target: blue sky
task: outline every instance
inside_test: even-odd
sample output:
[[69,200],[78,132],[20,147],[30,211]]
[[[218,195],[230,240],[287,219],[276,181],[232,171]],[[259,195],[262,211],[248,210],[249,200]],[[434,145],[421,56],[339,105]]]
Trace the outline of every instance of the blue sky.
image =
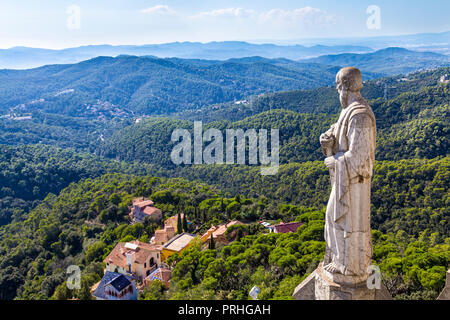
[[[178,41],[198,41],[202,42],[232,40],[263,41],[276,41],[312,38],[354,37],[407,34],[429,32],[441,32],[450,30],[450,0],[419,1],[411,0],[361,0],[337,1],[325,0],[307,1],[279,0],[275,1],[261,0],[237,1],[209,0],[61,0],[2,0],[0,4],[0,49],[15,46],[26,46],[50,48],[63,48],[91,44],[136,44],[159,43]],[[370,5],[376,5],[380,10],[380,29],[367,28],[367,21],[370,15],[366,11]]]

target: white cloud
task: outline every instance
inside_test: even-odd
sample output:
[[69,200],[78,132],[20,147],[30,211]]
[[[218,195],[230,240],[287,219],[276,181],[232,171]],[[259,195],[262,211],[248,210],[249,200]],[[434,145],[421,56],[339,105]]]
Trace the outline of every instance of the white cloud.
[[276,8],[264,10],[258,10],[242,7],[219,8],[207,11],[200,11],[194,12],[190,15],[169,6],[161,4],[141,10],[142,14],[151,15],[152,19],[147,19],[149,24],[153,23],[152,27],[161,29],[165,33],[172,32],[174,38],[179,39],[186,38],[181,34],[187,34],[189,39],[203,41],[238,39],[266,39],[316,37],[335,31],[337,23],[337,17],[319,8],[308,7],[289,9]]
[[336,16],[329,14],[325,11],[317,8],[307,7],[290,10],[278,9],[273,9],[259,14],[259,21],[273,23],[294,24],[316,25],[321,24],[333,24],[336,20]]
[[221,18],[221,17],[230,19],[237,18],[245,18],[253,23],[282,25],[308,25],[331,24],[335,23],[336,19],[335,15],[329,14],[323,10],[317,8],[307,7],[289,10],[281,9],[273,9],[266,11],[258,12],[254,10],[237,7],[238,8],[229,8],[217,9],[196,14],[189,17],[190,19],[197,20],[212,18]]
[[210,11],[205,12],[201,12],[195,15],[190,16],[191,19],[211,18],[226,17],[254,17],[257,13],[253,10],[246,9],[242,8],[224,8],[222,9],[217,9]]
[[150,14],[175,14],[176,12],[166,5],[158,5],[144,9],[141,10],[141,13]]

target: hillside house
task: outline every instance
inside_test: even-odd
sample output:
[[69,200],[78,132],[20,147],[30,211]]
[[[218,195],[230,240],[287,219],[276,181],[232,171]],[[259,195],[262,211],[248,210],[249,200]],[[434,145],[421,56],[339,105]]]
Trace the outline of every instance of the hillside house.
[[152,243],[159,245],[163,245],[166,243],[175,236],[175,230],[173,226],[169,224],[170,225],[165,225],[164,229],[157,230],[155,231],[155,235],[152,241]]
[[162,218],[162,211],[154,206],[154,202],[151,200],[142,198],[138,198],[133,200],[132,204],[132,208],[129,214],[131,220],[135,222],[143,222],[146,217],[152,217],[155,221],[159,222]]
[[297,229],[304,223],[300,222],[295,222],[285,223],[281,222],[278,224],[273,226],[272,228],[272,232],[276,233],[280,233],[297,232]]
[[92,295],[98,300],[137,300],[137,293],[136,284],[133,278],[124,274],[107,271],[103,277],[100,282],[93,286]]
[[192,235],[187,233],[183,233],[178,235],[173,238],[167,243],[162,247],[162,261],[167,261],[167,260],[172,254],[177,253],[179,254],[184,250],[189,247],[190,243],[190,242],[196,237]]
[[104,262],[106,265],[106,271],[115,272],[127,275],[133,274],[137,279],[141,281],[147,276],[161,265],[161,255],[162,247],[163,246],[145,243],[135,240],[135,241],[124,243],[118,243],[108,256],[105,258]]
[[226,236],[226,230],[230,227],[234,225],[242,225],[243,223],[239,221],[235,220],[234,220],[230,222],[229,223],[217,226],[213,226],[204,233],[201,238],[203,242],[205,242],[209,240],[212,233],[213,238],[216,243],[221,243],[228,244],[229,242]]
[[171,277],[171,270],[163,267],[160,267],[154,271],[148,276],[144,279],[143,288],[144,288],[149,285],[150,285],[151,282],[155,280],[159,280],[164,283],[164,284],[168,289]]
[[[178,227],[177,229],[178,223],[178,214],[174,214],[176,215],[170,217],[164,221],[165,226],[172,226],[174,229],[175,233],[178,233]],[[180,213],[180,217],[181,221],[182,221],[184,217],[184,213]]]

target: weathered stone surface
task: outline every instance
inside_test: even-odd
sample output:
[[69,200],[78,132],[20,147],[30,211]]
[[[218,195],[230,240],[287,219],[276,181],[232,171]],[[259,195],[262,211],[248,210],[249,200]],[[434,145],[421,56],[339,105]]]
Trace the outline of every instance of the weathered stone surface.
[[365,99],[361,96],[362,80],[360,71],[353,67],[340,69],[336,77],[336,86],[339,93],[342,109],[337,122],[327,131],[320,136],[320,142],[323,152],[326,157],[325,164],[329,168],[332,188],[327,207],[325,219],[324,237],[326,242],[326,250],[323,267],[328,273],[366,277],[368,268],[371,264],[372,250],[370,224],[370,200],[371,180],[375,158],[375,149],[376,129],[375,118],[372,110]]
[[375,158],[376,123],[372,109],[361,95],[360,91],[363,86],[361,73],[357,68],[348,67],[340,70],[336,77],[336,87],[339,93],[342,108],[338,121],[327,131],[320,136],[320,143],[325,157],[325,165],[329,168],[332,188],[327,207],[325,219],[324,237],[326,242],[325,256],[323,261],[313,273],[296,288],[293,297],[299,300],[381,300],[392,299],[389,293],[384,286],[378,290],[369,288],[367,281],[371,268],[372,249],[370,223],[370,200],[371,180]]
[[437,299],[440,300],[450,300],[450,269],[449,269],[446,274],[446,284],[444,288],[440,294]]
[[315,278],[316,272],[314,271],[295,288],[293,295],[294,299],[299,300],[315,300]]
[[375,300],[392,300],[392,296],[391,295],[387,289],[384,285],[385,284],[381,284],[381,288],[378,290],[377,288],[376,293]]
[[322,263],[316,270],[316,285],[315,296],[316,300],[375,300],[375,290],[371,290],[367,288],[366,280],[362,282],[350,281],[346,281],[342,283],[337,283],[333,281],[333,279],[329,278],[329,273],[322,269]]

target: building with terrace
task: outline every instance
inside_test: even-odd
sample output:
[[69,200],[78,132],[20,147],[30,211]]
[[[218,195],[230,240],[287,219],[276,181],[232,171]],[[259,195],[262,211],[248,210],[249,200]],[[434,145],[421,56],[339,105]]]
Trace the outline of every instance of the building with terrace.
[[106,270],[110,272],[115,272],[127,275],[134,275],[138,281],[142,281],[147,276],[161,265],[161,257],[162,247],[161,245],[157,245],[145,243],[144,243],[137,240],[125,243],[118,243],[108,256],[103,260],[106,265]]
[[167,243],[162,247],[162,261],[166,262],[169,257],[173,254],[177,253],[180,254],[181,252],[189,247],[190,243],[190,242],[196,237],[191,234],[185,233],[183,233],[178,235],[173,238]]

